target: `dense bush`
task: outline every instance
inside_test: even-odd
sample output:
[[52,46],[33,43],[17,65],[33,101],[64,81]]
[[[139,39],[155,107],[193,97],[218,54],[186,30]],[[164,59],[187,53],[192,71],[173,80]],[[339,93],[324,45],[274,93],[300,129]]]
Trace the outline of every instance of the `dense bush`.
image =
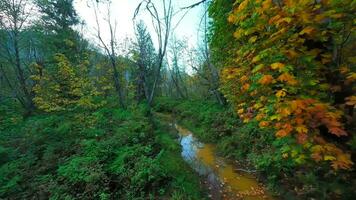
[[[168,141],[171,146],[177,145],[175,140],[171,139],[167,133],[161,132],[157,136],[151,124],[145,116],[147,109],[144,105],[127,110],[117,109],[113,107],[106,107],[93,111],[86,111],[67,113],[40,114],[24,119],[20,118],[15,125],[7,118],[13,118],[9,108],[1,108],[8,109],[6,118],[1,119],[0,150],[0,198],[11,199],[101,199],[157,199],[170,197],[186,199],[190,197],[200,198],[198,177],[192,175],[188,179],[185,174],[190,172],[179,156],[180,148],[171,149],[166,146]],[[188,191],[185,181],[190,181],[195,190]],[[173,159],[181,166],[172,167],[167,166]],[[177,158],[172,158],[166,154],[173,155]],[[165,138],[164,143],[160,138]]]

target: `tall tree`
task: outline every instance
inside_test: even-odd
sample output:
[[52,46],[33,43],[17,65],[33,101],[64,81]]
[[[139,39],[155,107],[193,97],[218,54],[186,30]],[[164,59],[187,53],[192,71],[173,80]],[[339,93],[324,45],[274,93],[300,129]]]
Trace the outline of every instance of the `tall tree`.
[[11,80],[9,70],[5,70],[4,66],[0,66],[1,72],[9,86],[14,92],[16,97],[27,110],[29,113],[34,109],[34,105],[32,99],[33,95],[31,91],[32,85],[29,79],[28,79],[30,75],[29,66],[25,66],[22,59],[22,53],[23,47],[19,45],[23,35],[22,34],[28,24],[30,15],[32,11],[32,6],[29,1],[17,0],[4,0],[0,2],[0,27],[7,36],[1,42],[1,46],[3,54],[2,58],[6,60],[9,65],[11,66],[16,78],[16,82]]
[[143,0],[139,5],[136,10],[134,16],[136,17],[139,13],[141,6],[144,6],[147,12],[151,15],[153,28],[154,28],[157,39],[158,48],[157,57],[157,66],[155,70],[154,81],[150,93],[148,103],[151,106],[155,97],[160,79],[161,74],[161,70],[163,66],[163,62],[166,55],[169,38],[171,34],[172,23],[173,13],[173,8],[172,1],[170,0],[167,1],[163,0],[160,5],[163,10],[161,12],[157,9],[157,5],[151,0]]
[[182,70],[182,62],[185,55],[183,54],[186,52],[187,48],[186,42],[182,40],[178,40],[178,39],[174,37],[171,41],[169,53],[170,53],[171,64],[170,77],[176,91],[179,98],[186,98],[187,96],[187,90],[184,84],[183,76],[184,70],[183,68]]
[[43,41],[45,45],[49,52],[49,57],[52,58],[54,54],[59,53],[64,54],[71,62],[75,62],[79,63],[83,52],[87,45],[85,45],[86,41],[83,41],[78,32],[73,29],[73,27],[79,24],[80,20],[77,14],[73,4],[73,0],[36,0],[36,4],[39,8],[41,15],[41,27],[40,27],[46,36]]
[[109,28],[110,38],[108,43],[104,41],[98,15],[99,7],[99,3],[98,1],[94,1],[92,0],[91,2],[92,6],[93,4],[96,23],[96,35],[99,41],[99,46],[101,47],[108,57],[113,71],[113,76],[115,89],[117,93],[118,97],[119,104],[121,107],[125,107],[125,104],[123,88],[121,81],[122,77],[122,75],[118,69],[117,54],[117,48],[116,31],[117,25],[116,21],[113,22],[112,20],[110,8],[111,3],[110,1],[106,2],[107,10],[107,16],[106,21]]
[[136,64],[137,68],[135,72],[136,76],[136,98],[138,102],[142,102],[144,100],[149,101],[150,88],[152,87],[152,82],[153,78],[152,75],[156,61],[156,57],[155,50],[150,34],[149,34],[145,25],[143,21],[140,21],[136,26],[135,33],[136,37],[136,41],[134,45],[133,54],[133,58]]

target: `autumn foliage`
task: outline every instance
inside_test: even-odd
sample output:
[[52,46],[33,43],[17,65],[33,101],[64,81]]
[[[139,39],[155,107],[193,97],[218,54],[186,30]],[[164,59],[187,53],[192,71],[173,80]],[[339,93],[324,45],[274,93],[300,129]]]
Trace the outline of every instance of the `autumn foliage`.
[[333,169],[351,169],[353,164],[350,154],[340,145],[326,139],[328,135],[340,138],[351,134],[353,110],[356,104],[355,89],[355,82],[356,78],[355,67],[356,58],[353,52],[355,48],[354,41],[356,29],[354,15],[356,11],[355,1],[349,0],[323,0],[319,1],[309,0],[282,0],[278,1],[266,0],[236,0],[226,22],[236,27],[233,33],[235,48],[229,51],[234,60],[222,69],[222,84],[221,88],[226,97],[234,106],[239,116],[245,123],[258,122],[260,128],[273,129],[277,138],[294,137],[295,145],[304,147],[298,154],[287,152],[282,156],[286,158],[290,156],[302,163],[309,159],[318,162],[329,162]]
[[36,83],[33,89],[35,96],[33,100],[38,108],[46,112],[65,111],[70,111],[77,108],[91,109],[99,107],[103,102],[96,100],[101,93],[94,87],[93,82],[88,76],[86,76],[88,68],[87,69],[88,61],[84,61],[76,66],[71,63],[64,54],[56,54],[54,57],[55,64],[49,68],[45,68],[37,64],[33,64],[33,69],[35,73],[31,78]]

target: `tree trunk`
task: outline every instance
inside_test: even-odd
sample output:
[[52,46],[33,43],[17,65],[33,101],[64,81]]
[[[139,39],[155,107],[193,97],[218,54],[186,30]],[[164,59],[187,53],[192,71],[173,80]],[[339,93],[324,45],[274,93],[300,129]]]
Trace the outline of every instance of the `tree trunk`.
[[18,32],[15,32],[14,35],[14,41],[15,59],[15,64],[17,71],[17,76],[19,80],[20,86],[22,90],[27,101],[26,104],[26,108],[28,112],[31,112],[34,108],[34,106],[31,93],[29,91],[26,85],[26,80],[24,74],[24,72],[21,66],[20,53],[18,42]]

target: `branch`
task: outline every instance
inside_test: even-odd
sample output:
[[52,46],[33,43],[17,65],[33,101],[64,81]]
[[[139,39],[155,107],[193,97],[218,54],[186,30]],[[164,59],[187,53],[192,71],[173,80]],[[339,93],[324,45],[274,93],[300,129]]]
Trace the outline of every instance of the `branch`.
[[186,7],[182,7],[181,9],[190,9],[195,7],[209,0],[201,0],[201,1]]

